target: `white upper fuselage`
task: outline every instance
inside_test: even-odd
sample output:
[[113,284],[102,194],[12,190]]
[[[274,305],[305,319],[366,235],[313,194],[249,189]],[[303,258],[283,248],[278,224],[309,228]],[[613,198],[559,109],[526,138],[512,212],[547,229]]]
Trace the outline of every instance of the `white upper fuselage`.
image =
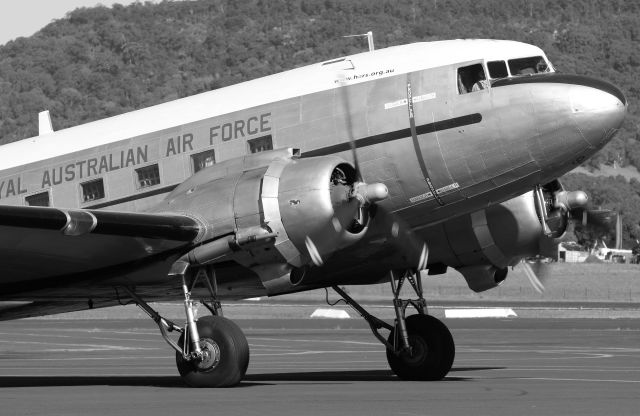
[[[507,59],[530,56],[545,56],[542,50],[534,46],[518,42],[499,40],[449,40],[391,47],[307,66],[139,110],[7,144],[0,147],[0,171],[112,143],[229,113],[266,104],[353,84],[394,76],[419,70],[475,60]],[[55,113],[52,120],[55,127]]]

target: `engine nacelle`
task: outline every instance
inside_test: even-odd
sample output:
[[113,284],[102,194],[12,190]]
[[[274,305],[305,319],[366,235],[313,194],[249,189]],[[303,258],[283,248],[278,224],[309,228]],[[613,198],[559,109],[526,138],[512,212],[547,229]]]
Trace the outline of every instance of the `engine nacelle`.
[[[314,264],[322,264],[328,256],[343,245],[349,242],[354,235],[359,235],[363,230],[353,222],[358,214],[359,202],[351,196],[356,177],[354,168],[342,159],[330,156],[295,160],[285,166],[279,179],[278,190],[279,215],[289,238],[301,252],[308,252]],[[265,216],[268,216],[267,207],[265,207]],[[265,184],[271,178],[265,177]]]
[[360,218],[359,203],[353,194],[356,178],[355,170],[351,164],[338,157],[328,156],[301,159],[293,148],[260,153],[226,161],[201,171],[177,187],[155,211],[180,212],[194,217],[207,226],[206,235],[199,239],[208,242],[189,253],[188,260],[193,264],[205,264],[219,260],[224,257],[235,261],[256,272],[269,293],[286,291],[303,281],[305,267],[311,263],[320,264],[337,249],[353,240],[366,231],[366,218]]
[[495,287],[502,283],[507,278],[508,269],[506,268],[499,269],[492,265],[479,265],[475,266],[465,266],[457,269],[464,277],[470,289],[476,292],[481,292]]
[[471,289],[477,292],[493,288],[505,280],[508,266],[516,265],[523,258],[537,255],[540,251],[541,240],[545,235],[536,207],[536,200],[533,190],[523,195],[476,212],[449,220],[426,230],[422,234],[430,248],[430,263],[440,263],[454,268],[462,273]]

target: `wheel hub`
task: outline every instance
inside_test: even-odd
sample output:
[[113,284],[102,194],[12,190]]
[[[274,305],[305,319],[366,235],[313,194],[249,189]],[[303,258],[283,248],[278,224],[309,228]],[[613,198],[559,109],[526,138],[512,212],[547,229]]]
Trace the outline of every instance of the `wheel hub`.
[[403,359],[408,365],[417,365],[421,364],[424,360],[428,353],[428,346],[424,340],[420,337],[409,336],[409,341],[411,348],[411,353],[407,352],[401,355]]
[[214,369],[219,363],[221,358],[220,348],[216,342],[210,339],[206,338],[202,338],[199,342],[202,353],[200,359],[196,361],[196,367],[201,371],[206,371]]

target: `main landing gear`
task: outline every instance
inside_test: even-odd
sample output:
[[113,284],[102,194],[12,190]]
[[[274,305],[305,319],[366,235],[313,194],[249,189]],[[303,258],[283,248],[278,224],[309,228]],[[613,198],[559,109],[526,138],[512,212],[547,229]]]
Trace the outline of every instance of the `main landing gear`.
[[[229,387],[238,384],[245,375],[249,361],[249,347],[245,336],[237,325],[222,316],[220,304],[217,299],[215,272],[200,267],[195,274],[187,274],[188,264],[177,263],[170,274],[181,278],[187,321],[183,328],[162,317],[130,288],[124,288],[132,299],[156,322],[164,339],[176,352],[176,361],[179,373],[187,384],[193,387]],[[455,347],[451,334],[445,325],[435,318],[426,314],[426,306],[420,279],[411,272],[406,272],[400,275],[390,271],[390,281],[393,293],[396,318],[393,326],[370,314],[341,288],[333,286],[334,290],[368,322],[374,334],[387,348],[387,358],[393,372],[403,380],[441,380],[447,375],[452,366],[455,354]],[[195,320],[191,291],[200,282],[205,283],[211,295],[210,302],[200,301],[211,311],[212,315]],[[400,293],[403,286],[408,280],[418,299],[400,299]],[[406,310],[411,305],[419,313],[406,318]],[[174,331],[181,333],[178,342],[169,337],[168,333]],[[383,328],[390,331],[386,339],[380,332]]]
[[[407,380],[441,380],[447,375],[453,364],[455,353],[455,347],[451,333],[443,323],[432,316],[426,314],[426,303],[423,297],[423,292],[420,277],[415,275],[411,272],[406,272],[398,276],[392,271],[389,276],[394,298],[394,306],[396,317],[394,327],[370,314],[350,296],[337,286],[332,286],[335,291],[366,320],[374,334],[387,348],[387,359],[392,370],[399,378]],[[405,281],[408,281],[417,295],[417,299],[400,299],[399,295]],[[405,318],[406,310],[409,305],[413,306],[419,313]],[[388,338],[384,338],[378,331],[383,328],[390,330]]]
[[[124,288],[142,310],[143,310],[156,322],[164,339],[176,352],[176,362],[179,373],[185,382],[191,387],[230,387],[238,384],[245,375],[249,361],[249,346],[245,336],[236,324],[222,316],[222,311],[217,296],[217,289],[214,271],[210,275],[206,268],[199,268],[191,279],[191,286],[188,285],[187,271],[189,265],[177,263],[170,274],[181,278],[184,297],[184,304],[187,321],[183,329],[161,316],[130,289]],[[211,295],[211,302],[201,302],[213,314],[196,320],[190,291],[200,282],[204,282]],[[173,331],[181,333],[177,344],[167,333]]]

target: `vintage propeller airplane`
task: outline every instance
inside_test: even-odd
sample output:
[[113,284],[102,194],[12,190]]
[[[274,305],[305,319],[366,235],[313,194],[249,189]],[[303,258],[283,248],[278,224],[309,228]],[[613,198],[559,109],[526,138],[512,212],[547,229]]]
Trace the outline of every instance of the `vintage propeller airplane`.
[[[445,377],[453,363],[456,348],[446,325],[427,314],[419,271],[438,274],[453,266],[476,292],[495,287],[507,277],[507,267],[538,253],[542,243],[561,235],[573,210],[585,207],[585,193],[565,191],[556,178],[573,169],[607,143],[623,122],[628,104],[620,90],[605,81],[556,72],[542,50],[529,44],[496,40],[453,40],[405,45],[340,58],[55,132],[46,116],[41,118],[40,135],[0,147],[0,295],[2,320],[104,307],[134,302],[148,313],[175,352],[179,374],[191,386],[231,386],[240,382],[249,364],[249,346],[239,327],[220,315],[220,301],[332,287],[361,314],[385,347],[391,369],[402,379],[436,380]],[[371,315],[338,286],[372,284],[389,280],[397,318],[392,325]],[[183,299],[187,324],[180,326],[159,315],[147,302]],[[192,299],[200,299],[212,315],[195,319]],[[415,291],[415,299],[401,299],[400,290],[405,283]],[[416,307],[417,314],[406,316],[408,306]],[[169,332],[181,333],[176,342]]]

